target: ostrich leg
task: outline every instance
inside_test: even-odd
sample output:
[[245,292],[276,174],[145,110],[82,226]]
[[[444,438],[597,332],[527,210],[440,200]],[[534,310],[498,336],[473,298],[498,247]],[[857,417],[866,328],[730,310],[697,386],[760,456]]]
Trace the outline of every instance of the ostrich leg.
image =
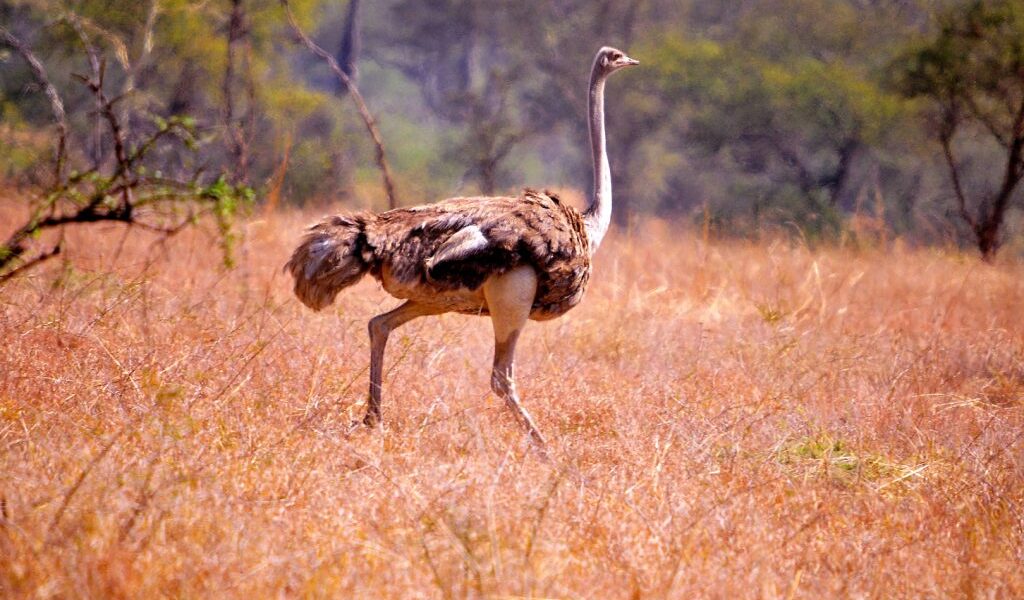
[[537,275],[531,267],[518,267],[501,275],[493,277],[484,284],[483,291],[492,320],[495,337],[495,351],[491,383],[492,390],[505,400],[507,404],[535,442],[543,448],[546,443],[529,414],[521,404],[514,382],[514,353],[517,340],[528,319],[536,293]]
[[368,328],[371,344],[371,355],[369,400],[366,414],[363,421],[366,426],[375,426],[381,420],[381,398],[384,354],[389,334],[400,326],[418,317],[438,314],[445,312],[410,300],[395,309],[377,316],[370,320]]

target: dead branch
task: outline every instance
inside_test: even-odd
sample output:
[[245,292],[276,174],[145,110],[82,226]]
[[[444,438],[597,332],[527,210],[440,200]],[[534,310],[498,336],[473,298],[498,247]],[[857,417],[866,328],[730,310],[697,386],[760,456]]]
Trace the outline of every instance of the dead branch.
[[68,129],[63,101],[50,81],[43,65],[29,48],[24,43],[5,28],[0,25],[0,39],[15,50],[26,61],[34,77],[43,88],[45,94],[48,98],[58,131],[57,148],[55,154],[55,166],[54,170],[55,184],[60,185],[64,180],[63,173],[67,157],[67,139]]
[[[116,163],[112,174],[106,175],[97,167],[57,182],[41,194],[42,201],[30,218],[0,245],[0,284],[59,254],[63,248],[63,238],[53,247],[25,260],[33,238],[43,231],[67,226],[104,222],[118,222],[159,234],[163,240],[172,237],[205,215],[214,215],[224,238],[230,237],[229,219],[238,203],[252,197],[249,188],[231,186],[221,179],[206,187],[198,185],[198,173],[189,181],[148,176],[141,163],[148,152],[165,137],[177,137],[189,143],[194,140],[188,119],[174,119],[159,122],[156,130],[134,144],[134,149],[129,152],[129,143],[115,107],[125,96],[109,98],[104,89],[105,60],[99,57],[92,77],[77,75],[94,95],[102,117],[106,121],[115,151]],[[83,44],[90,56],[98,56],[84,32],[79,28]],[[229,244],[225,243],[225,261],[229,261]],[[186,215],[181,215],[182,209],[188,209]]]
[[[186,178],[154,175],[145,163],[146,156],[157,146],[177,141],[193,152],[197,143],[193,119],[186,117],[154,118],[154,127],[133,135],[127,129],[128,113],[119,106],[135,85],[126,85],[124,92],[111,97],[105,85],[106,59],[101,48],[93,44],[89,34],[95,32],[111,42],[123,65],[128,69],[127,52],[118,39],[69,12],[58,18],[74,31],[87,57],[90,74],[75,74],[93,96],[97,117],[107,127],[96,130],[99,145],[105,138],[114,150],[115,164],[105,167],[98,157],[91,168],[64,176],[68,157],[69,131],[64,107],[59,94],[49,80],[43,65],[22,41],[0,26],[0,43],[11,46],[25,59],[50,101],[59,132],[55,183],[39,191],[32,215],[0,244],[0,285],[59,254],[64,248],[65,227],[103,222],[116,222],[156,234],[165,241],[203,218],[213,218],[221,236],[225,264],[230,266],[233,239],[232,218],[238,209],[252,199],[252,190],[245,186],[233,185],[221,178],[206,184],[201,184],[202,166]],[[43,231],[60,229],[60,237],[54,245],[32,252],[34,240]],[[144,37],[151,37],[158,3],[152,0]],[[144,41],[136,67],[149,50],[150,41]]]
[[[81,19],[73,13],[68,12],[61,17],[76,34],[86,52],[91,72],[96,76],[100,70],[100,61],[95,48],[84,29]],[[93,129],[93,142],[92,155],[94,168],[98,169],[103,159],[103,145],[102,124],[103,118],[101,114],[102,109],[97,100]]]
[[[103,86],[105,71],[105,61],[101,60],[99,72],[91,78],[80,77],[95,96],[100,108],[100,112],[109,124],[112,139],[114,144],[115,156],[118,166],[114,177],[130,178],[132,170],[132,164],[127,151],[124,129],[114,107],[125,96],[119,96],[111,99],[107,97]],[[133,202],[132,195],[133,185],[128,184],[121,187],[123,210],[130,211]]]
[[44,252],[29,260],[23,263],[14,269],[0,275],[0,284],[6,283],[9,280],[50,259],[60,254],[63,249],[63,242],[58,242],[51,250]]
[[[129,61],[127,57],[128,52],[126,47],[124,51],[125,55],[125,76],[120,93],[122,95],[126,95],[134,91],[138,76],[144,66],[152,48],[152,42],[157,18],[160,12],[159,0],[151,0],[149,6],[137,50],[133,60]],[[126,112],[122,112],[121,118],[122,122],[128,122],[128,116]]]
[[287,0],[280,0],[289,24],[296,37],[316,56],[327,62],[333,73],[348,89],[367,129],[376,147],[376,162],[381,172],[387,200],[389,208],[394,208],[398,205],[395,189],[386,157],[382,139],[377,128],[376,123],[357,87],[341,68],[335,58],[309,38],[303,31],[298,24]]

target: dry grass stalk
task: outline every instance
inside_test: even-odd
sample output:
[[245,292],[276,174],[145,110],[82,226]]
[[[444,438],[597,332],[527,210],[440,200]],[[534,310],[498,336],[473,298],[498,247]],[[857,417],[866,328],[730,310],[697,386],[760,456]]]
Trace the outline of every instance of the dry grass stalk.
[[[366,597],[478,596],[609,597],[1021,597],[1024,584],[1024,265],[1007,257],[992,266],[946,251],[868,248],[811,250],[784,240],[754,243],[709,241],[653,220],[631,238],[613,237],[585,302],[564,320],[529,328],[523,341],[523,384],[561,470],[530,453],[520,430],[486,391],[491,343],[487,321],[455,315],[412,324],[394,339],[386,382],[392,393],[383,430],[348,430],[364,403],[367,317],[392,303],[369,283],[344,295],[330,314],[311,315],[294,300],[279,268],[311,214],[276,213],[249,227],[241,270],[224,272],[203,231],[185,231],[154,255],[149,232],[131,230],[118,254],[123,225],[111,224],[90,244],[74,243],[73,267],[36,271],[5,286],[0,299],[0,595],[7,597],[297,596]],[[0,222],[12,223],[13,203],[0,204]]]

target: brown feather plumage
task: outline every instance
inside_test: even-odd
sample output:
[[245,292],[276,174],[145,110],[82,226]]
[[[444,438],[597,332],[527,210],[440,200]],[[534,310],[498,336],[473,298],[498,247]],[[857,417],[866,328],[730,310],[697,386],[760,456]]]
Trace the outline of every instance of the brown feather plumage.
[[295,278],[294,293],[306,306],[318,311],[331,304],[342,289],[357,282],[371,267],[370,257],[366,252],[366,225],[375,219],[371,213],[361,212],[328,217],[310,227],[284,268]]
[[[394,210],[375,215],[360,213],[329,217],[311,228],[285,268],[296,277],[296,295],[315,310],[330,304],[341,289],[356,282],[367,270],[380,280],[387,291],[398,298],[419,300],[451,311],[487,315],[487,308],[479,289],[488,278],[522,265],[532,265],[538,276],[538,288],[530,318],[541,320],[557,317],[581,302],[590,274],[590,251],[582,215],[553,194],[527,190],[517,197],[456,198],[429,205]],[[471,245],[465,253],[439,253],[454,235],[475,227],[466,238],[482,235],[487,244]]]

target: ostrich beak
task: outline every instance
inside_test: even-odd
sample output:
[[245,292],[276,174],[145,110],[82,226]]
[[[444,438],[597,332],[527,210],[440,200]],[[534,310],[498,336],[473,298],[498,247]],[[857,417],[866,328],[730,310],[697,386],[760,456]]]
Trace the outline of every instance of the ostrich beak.
[[641,63],[637,60],[629,57],[625,57],[624,60],[626,65],[629,66],[639,65]]

